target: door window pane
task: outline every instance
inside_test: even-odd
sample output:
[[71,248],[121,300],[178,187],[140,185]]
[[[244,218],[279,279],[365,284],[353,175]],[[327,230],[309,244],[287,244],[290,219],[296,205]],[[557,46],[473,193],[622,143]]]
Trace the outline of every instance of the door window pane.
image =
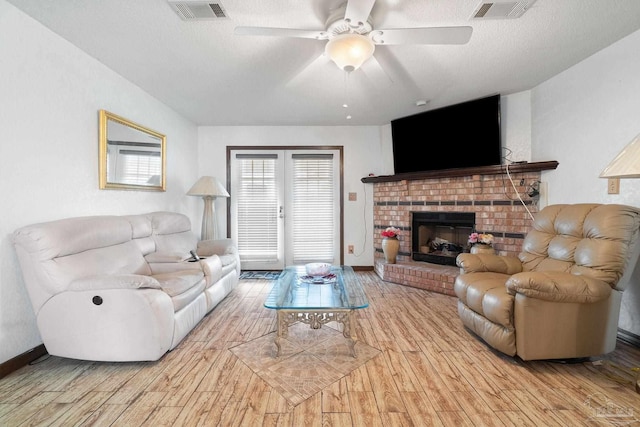
[[275,262],[278,258],[278,192],[276,178],[277,155],[245,155],[237,154],[236,159],[239,163],[235,182],[240,186],[233,191],[237,204],[237,227],[238,231],[237,244],[241,260],[254,261]]
[[334,259],[335,247],[335,238],[334,209],[335,211],[333,156],[329,154],[293,154],[292,159],[292,175],[292,205],[293,219],[291,240],[293,247],[293,264],[300,264],[317,261],[333,263]]

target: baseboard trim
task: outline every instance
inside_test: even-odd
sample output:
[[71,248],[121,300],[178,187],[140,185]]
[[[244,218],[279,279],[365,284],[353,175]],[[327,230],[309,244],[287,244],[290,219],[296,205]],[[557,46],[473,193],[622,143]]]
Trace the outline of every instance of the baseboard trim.
[[0,379],[38,359],[39,358],[48,354],[44,344],[42,344],[5,362],[0,365]]
[[633,333],[620,328],[618,328],[617,336],[620,340],[633,346],[638,347],[640,348],[640,336]]

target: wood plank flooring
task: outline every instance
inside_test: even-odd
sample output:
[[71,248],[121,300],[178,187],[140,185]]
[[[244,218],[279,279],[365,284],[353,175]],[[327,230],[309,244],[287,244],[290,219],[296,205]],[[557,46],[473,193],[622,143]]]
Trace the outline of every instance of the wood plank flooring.
[[156,362],[134,363],[102,363],[47,357],[0,379],[0,426],[368,426],[601,426],[640,425],[640,395],[635,390],[636,368],[640,366],[640,349],[619,341],[613,353],[584,363],[526,362],[496,353],[463,328],[458,317],[455,297],[384,282],[374,272],[358,272],[370,301],[370,307],[358,311],[358,339],[381,350],[381,354],[302,403],[294,407],[232,354],[229,348],[275,330],[275,312],[261,306],[272,283],[266,280],[241,280],[237,288],[194,329],[178,347]]

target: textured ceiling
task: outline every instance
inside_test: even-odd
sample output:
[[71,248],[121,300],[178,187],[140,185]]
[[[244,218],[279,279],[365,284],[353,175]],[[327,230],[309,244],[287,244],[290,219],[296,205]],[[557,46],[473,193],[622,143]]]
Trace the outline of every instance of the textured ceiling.
[[[499,93],[504,95],[530,89],[640,28],[640,0],[538,0],[518,19],[471,19],[481,0],[377,0],[370,15],[374,28],[404,28],[450,26],[472,26],[474,32],[466,45],[410,45],[376,46],[374,57],[385,73],[367,63],[348,77],[323,55],[325,42],[311,39],[234,35],[235,26],[252,26],[323,30],[329,13],[341,4],[340,0],[220,0],[228,18],[202,21],[183,21],[165,0],[7,0],[12,4],[198,125],[384,125],[394,119],[438,107]],[[351,120],[347,120],[343,102],[349,99]],[[425,106],[417,107],[416,100],[429,100]]]

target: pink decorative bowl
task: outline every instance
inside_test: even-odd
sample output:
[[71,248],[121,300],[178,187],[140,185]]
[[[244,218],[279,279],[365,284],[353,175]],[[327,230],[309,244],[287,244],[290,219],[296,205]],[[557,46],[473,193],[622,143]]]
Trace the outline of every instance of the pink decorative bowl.
[[327,276],[330,272],[331,264],[325,263],[310,263],[305,265],[307,275],[312,276]]

